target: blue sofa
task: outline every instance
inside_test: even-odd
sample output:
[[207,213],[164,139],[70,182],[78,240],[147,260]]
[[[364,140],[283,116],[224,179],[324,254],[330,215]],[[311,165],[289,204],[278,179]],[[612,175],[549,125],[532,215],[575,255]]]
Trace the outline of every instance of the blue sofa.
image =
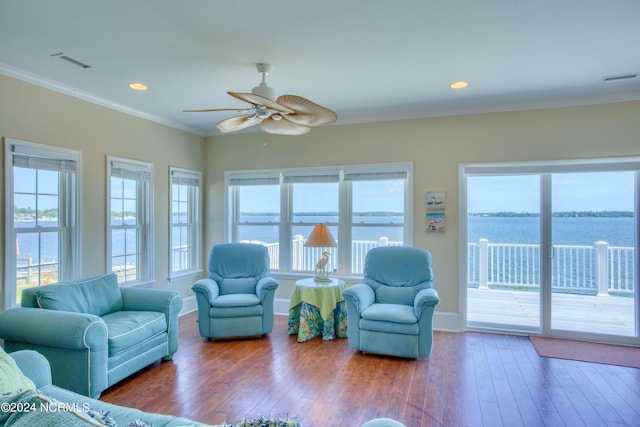
[[178,316],[183,303],[181,295],[177,291],[142,288],[122,288],[118,285],[116,275],[111,273],[87,279],[23,290],[21,307],[13,308],[0,313],[0,334],[6,351],[35,350],[45,356],[51,365],[53,384],[96,399],[102,391],[141,369],[161,359],[170,360],[178,347]]

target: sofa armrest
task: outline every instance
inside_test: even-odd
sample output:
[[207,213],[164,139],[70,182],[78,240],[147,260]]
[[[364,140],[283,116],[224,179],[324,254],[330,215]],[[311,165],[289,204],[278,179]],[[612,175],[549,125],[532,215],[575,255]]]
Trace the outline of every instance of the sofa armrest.
[[279,287],[279,283],[272,277],[264,277],[257,283],[256,290],[256,294],[262,303],[270,292],[274,292]]
[[16,307],[0,313],[0,337],[6,341],[56,348],[76,350],[93,349],[107,351],[107,327],[100,317],[91,314],[22,307]]
[[438,304],[440,300],[438,294],[436,290],[432,288],[420,290],[416,296],[414,300],[414,310],[415,314],[418,319],[420,318],[424,310],[429,307],[434,307]]
[[164,360],[170,359],[177,350],[178,346],[178,331],[179,315],[183,305],[183,298],[177,291],[164,289],[155,289],[130,287],[121,289],[123,300],[123,311],[152,311],[164,313],[167,321],[169,345],[168,354]]
[[182,297],[177,291],[165,289],[157,289],[133,287],[123,287],[121,290],[123,301],[123,311],[150,311],[163,312],[168,316],[173,313],[178,314],[182,306]]
[[351,303],[358,313],[360,313],[375,302],[375,294],[373,290],[370,286],[363,284],[359,284],[347,288],[342,292],[343,296],[347,302]]
[[16,362],[17,365],[24,374],[33,381],[36,387],[39,388],[52,384],[51,371],[50,365],[47,359],[41,354],[32,350],[21,350],[9,354]]
[[191,288],[196,295],[201,295],[204,299],[210,305],[219,295],[219,286],[217,282],[212,279],[208,278],[204,278],[197,281],[193,284]]

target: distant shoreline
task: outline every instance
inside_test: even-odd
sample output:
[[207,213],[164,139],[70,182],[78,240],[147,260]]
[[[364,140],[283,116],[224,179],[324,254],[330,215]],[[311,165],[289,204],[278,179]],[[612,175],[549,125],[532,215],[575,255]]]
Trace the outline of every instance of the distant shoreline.
[[[566,212],[553,212],[552,217],[585,218],[589,217],[594,218],[608,218],[627,217],[634,218],[634,212],[630,211],[570,211]],[[520,212],[499,212],[477,213],[469,213],[468,216],[481,217],[539,217],[540,213]]]

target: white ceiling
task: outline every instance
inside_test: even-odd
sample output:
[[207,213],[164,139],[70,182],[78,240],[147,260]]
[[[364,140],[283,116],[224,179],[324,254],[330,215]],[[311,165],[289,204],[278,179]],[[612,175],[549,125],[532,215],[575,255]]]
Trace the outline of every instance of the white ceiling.
[[[603,77],[640,72],[640,0],[397,0],[306,0],[183,0],[0,0],[0,73],[204,136],[219,134],[214,124],[236,113],[184,113],[182,109],[228,108],[244,107],[245,103],[227,95],[227,91],[250,92],[260,81],[254,64],[265,61],[275,67],[266,80],[280,94],[300,95],[338,112],[340,124],[621,101],[640,100],[640,77],[604,82]],[[60,53],[91,66],[85,69],[50,55]],[[150,90],[138,93],[127,87],[131,81],[144,82]],[[450,82],[468,80],[468,89],[450,90]]]

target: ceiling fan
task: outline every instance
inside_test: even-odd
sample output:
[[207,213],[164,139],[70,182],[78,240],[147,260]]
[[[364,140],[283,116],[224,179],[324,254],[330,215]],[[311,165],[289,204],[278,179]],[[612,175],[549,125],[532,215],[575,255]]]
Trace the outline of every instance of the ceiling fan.
[[252,89],[251,93],[226,92],[230,95],[252,105],[246,108],[235,108],[192,110],[182,110],[187,112],[246,111],[250,113],[225,119],[217,123],[217,128],[224,133],[236,131],[257,125],[266,133],[284,135],[300,135],[308,133],[312,128],[336,121],[338,117],[336,113],[305,98],[293,95],[282,95],[275,99],[275,90],[266,83],[266,77],[272,68],[269,64],[257,63],[257,69],[262,77],[261,83]]

